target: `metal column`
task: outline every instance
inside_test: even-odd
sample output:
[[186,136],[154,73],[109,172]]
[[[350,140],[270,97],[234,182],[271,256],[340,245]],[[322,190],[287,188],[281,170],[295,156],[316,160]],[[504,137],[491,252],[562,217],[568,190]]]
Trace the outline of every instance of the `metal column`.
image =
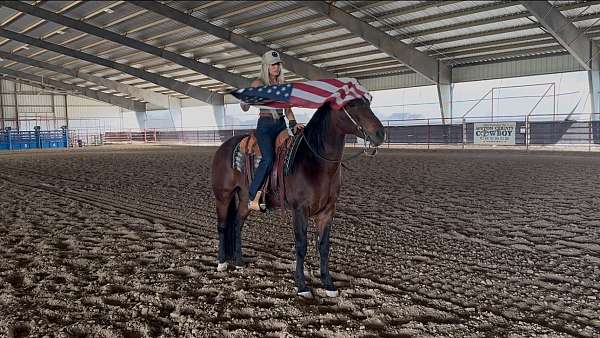
[[67,130],[69,126],[68,111],[68,106],[67,102],[68,102],[66,93],[64,96],[65,110],[65,125],[67,128]]
[[54,102],[55,97],[53,92],[51,95],[51,108],[53,119],[53,129],[57,129],[56,117],[55,100]]
[[0,79],[0,131],[3,131],[5,128],[5,119],[4,108],[4,104],[3,95],[4,97],[3,84],[4,80],[2,79]]
[[20,131],[19,115],[18,102],[17,87],[17,83],[15,82],[13,82],[14,86],[14,90],[15,108],[16,128],[17,131]]

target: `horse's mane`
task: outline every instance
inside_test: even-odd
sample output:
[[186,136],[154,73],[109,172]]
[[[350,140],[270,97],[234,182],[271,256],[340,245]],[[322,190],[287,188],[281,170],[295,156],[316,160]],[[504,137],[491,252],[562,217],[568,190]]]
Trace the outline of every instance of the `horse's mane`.
[[314,147],[317,152],[322,153],[324,152],[324,144],[325,140],[329,137],[327,133],[329,130],[330,121],[329,114],[331,111],[331,107],[329,102],[325,102],[322,106],[319,107],[310,120],[306,126],[304,130],[304,136],[309,143]]

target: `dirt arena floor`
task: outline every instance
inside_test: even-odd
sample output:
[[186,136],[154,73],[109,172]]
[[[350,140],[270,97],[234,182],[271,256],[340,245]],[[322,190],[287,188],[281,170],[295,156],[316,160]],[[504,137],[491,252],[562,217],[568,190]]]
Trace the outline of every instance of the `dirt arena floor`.
[[387,150],[372,159],[359,159],[351,164],[355,171],[347,173],[333,231],[331,266],[341,296],[331,300],[320,291],[313,229],[307,259],[308,282],[315,288],[316,298],[306,302],[295,297],[293,278],[293,231],[288,219],[278,213],[251,216],[243,232],[247,269],[216,273],[216,224],[209,181],[211,157],[215,148],[158,146],[147,148],[101,148],[83,151],[0,154],[0,337],[121,337],[300,336],[399,337],[422,336],[483,337],[509,336],[600,337],[600,156],[592,154],[454,151]]

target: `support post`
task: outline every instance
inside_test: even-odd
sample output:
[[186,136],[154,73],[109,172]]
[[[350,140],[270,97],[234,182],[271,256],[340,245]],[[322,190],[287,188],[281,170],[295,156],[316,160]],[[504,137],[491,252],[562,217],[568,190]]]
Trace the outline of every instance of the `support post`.
[[[591,106],[591,111],[592,121],[597,120],[597,117],[600,112],[600,67],[595,66],[590,71],[589,69],[588,74],[589,91]],[[596,61],[593,65],[597,65]]]
[[65,125],[61,127],[62,131],[62,137],[65,149],[66,147],[67,149],[69,144],[68,133],[68,127]]
[[[53,92],[50,96],[51,102],[51,107],[53,119],[53,123],[52,128],[54,130],[57,128],[56,119],[55,99],[54,93]],[[50,129],[49,127],[48,129]]]
[[4,130],[5,126],[5,122],[4,103],[3,98],[4,94],[3,85],[4,80],[0,78],[0,130]]
[[135,112],[136,116],[136,119],[138,123],[139,129],[145,129],[147,124],[147,112],[145,111]]
[[68,104],[67,106],[68,100],[67,101],[67,96],[65,93],[64,97],[65,111],[65,126],[68,130],[69,123],[68,112]]
[[17,83],[15,82],[13,82],[14,86],[14,91],[15,109],[16,128],[17,131],[20,131],[19,114],[18,100],[17,89]]
[[169,110],[170,114],[173,124],[173,128],[176,130],[178,127],[181,128],[183,127],[182,112],[181,104],[181,100],[171,96],[169,96]]
[[41,139],[41,128],[38,124],[38,126],[34,126],[34,135],[36,144],[36,148],[40,149],[42,148]]
[[12,142],[12,129],[10,126],[5,128],[7,137],[8,149],[8,150],[12,150],[13,149]]
[[438,83],[437,86],[438,97],[440,108],[442,124],[445,125],[447,124],[447,121],[452,114],[451,109],[452,111],[452,93],[453,87],[451,83]]

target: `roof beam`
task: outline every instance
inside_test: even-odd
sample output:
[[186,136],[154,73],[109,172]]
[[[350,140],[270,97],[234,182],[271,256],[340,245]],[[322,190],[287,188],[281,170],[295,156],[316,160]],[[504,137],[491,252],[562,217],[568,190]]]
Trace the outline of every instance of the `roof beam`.
[[70,76],[75,78],[79,78],[122,93],[142,100],[164,109],[169,109],[169,98],[165,95],[127,85],[114,81],[80,72],[76,70],[66,68],[56,65],[15,54],[2,51],[0,51],[0,58],[11,60],[20,63],[43,69],[45,69]]
[[448,66],[434,58],[429,56],[363,21],[345,12],[330,4],[320,1],[307,1],[302,4],[331,19],[358,36],[369,42],[379,49],[391,56],[399,60],[404,64],[434,83],[451,83],[451,71]]
[[[137,6],[164,16],[181,23],[205,32],[221,39],[229,42],[254,54],[261,56],[272,48],[267,46],[253,41],[245,37],[190,15],[186,14],[171,7],[155,1],[129,1]],[[320,68],[284,53],[281,53],[282,60],[285,64],[287,69],[308,79],[335,78],[335,74]]]
[[19,1],[0,1],[1,5],[68,27],[135,49],[158,56],[206,75],[221,82],[226,83],[238,88],[249,87],[251,80],[242,76],[199,62],[191,58],[185,57],[176,53],[112,32],[87,23],[54,13],[39,7],[30,5]]
[[546,1],[523,1],[521,4],[529,11],[546,30],[550,34],[587,70],[591,70],[592,45],[592,41],[572,23],[564,17],[559,10]]
[[43,87],[44,83],[53,87],[72,92],[75,95],[79,94],[95,100],[101,101],[133,111],[138,112],[146,111],[146,104],[142,102],[129,99],[89,89],[42,77],[28,73],[5,68],[0,68],[0,73],[3,74],[14,77],[24,79],[38,83]]
[[0,29],[0,36],[65,55],[118,70],[153,83],[162,87],[167,88],[210,104],[223,104],[223,95],[198,87],[194,86],[142,70],[92,55],[34,38],[1,28]]

